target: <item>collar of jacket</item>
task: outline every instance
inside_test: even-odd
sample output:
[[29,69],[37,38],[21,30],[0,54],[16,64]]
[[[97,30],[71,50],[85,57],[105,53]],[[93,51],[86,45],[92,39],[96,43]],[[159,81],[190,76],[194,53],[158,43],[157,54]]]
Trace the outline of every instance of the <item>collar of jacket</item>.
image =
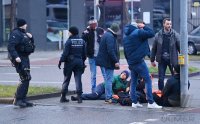
[[26,30],[21,28],[16,28],[13,30],[19,30],[21,32],[26,33]]
[[71,39],[76,39],[80,37],[77,35],[72,35],[68,38]]
[[109,28],[108,27],[108,32],[110,32],[115,36],[113,37],[117,37],[117,34],[114,32]]

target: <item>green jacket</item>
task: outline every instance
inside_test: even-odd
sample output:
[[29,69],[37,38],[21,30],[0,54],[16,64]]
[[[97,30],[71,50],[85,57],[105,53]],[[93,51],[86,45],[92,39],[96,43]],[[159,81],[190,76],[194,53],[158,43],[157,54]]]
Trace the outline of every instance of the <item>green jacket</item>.
[[122,80],[120,77],[120,75],[116,76],[115,75],[112,83],[112,89],[114,94],[116,94],[120,91],[124,91],[125,93],[128,83],[128,81],[126,80]]

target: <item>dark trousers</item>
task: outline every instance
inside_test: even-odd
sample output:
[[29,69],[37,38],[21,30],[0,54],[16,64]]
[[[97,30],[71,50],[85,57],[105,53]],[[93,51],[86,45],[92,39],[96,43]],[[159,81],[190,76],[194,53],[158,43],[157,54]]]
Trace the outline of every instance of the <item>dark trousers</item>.
[[159,77],[158,82],[158,89],[162,91],[164,87],[164,80],[167,67],[168,66],[170,71],[172,75],[174,75],[172,66],[169,61],[162,60],[161,63],[158,63],[158,73]]
[[105,100],[105,87],[103,83],[100,84],[96,86],[98,87],[95,88],[95,92],[88,94],[82,94],[82,96],[81,96],[83,100]]
[[64,95],[66,95],[67,92],[68,94],[68,88],[70,81],[72,73],[73,71],[75,80],[76,87],[76,91],[78,95],[81,95],[82,93],[82,83],[81,79],[83,71],[83,64],[82,60],[77,60],[79,59],[66,63],[65,63],[63,72],[64,76],[64,81],[62,87],[61,93]]
[[27,57],[20,57],[21,59],[21,63],[16,63],[14,64],[17,72],[19,74],[20,78],[20,82],[17,88],[15,95],[16,100],[25,100],[26,98],[27,92],[28,94],[29,83],[31,79],[30,71],[30,67],[29,58]]

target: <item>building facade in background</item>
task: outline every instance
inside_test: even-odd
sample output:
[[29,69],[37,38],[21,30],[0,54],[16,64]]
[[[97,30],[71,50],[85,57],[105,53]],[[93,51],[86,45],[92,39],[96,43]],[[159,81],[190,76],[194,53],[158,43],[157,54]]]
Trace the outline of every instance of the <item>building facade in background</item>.
[[[94,0],[16,0],[16,14],[15,18],[22,18],[26,19],[29,25],[29,31],[32,32],[36,40],[36,45],[39,50],[55,50],[60,48],[65,41],[67,37],[67,29],[71,26],[75,25],[79,27],[81,32],[86,28],[89,18],[93,16]],[[120,25],[121,29],[119,32],[119,37],[118,41],[120,42],[123,36],[123,26],[131,22],[131,15],[135,19],[142,18],[146,23],[146,24],[153,28],[155,32],[159,31],[162,27],[162,19],[168,17],[172,17],[172,0],[134,0],[133,5],[133,13],[131,13],[131,5],[130,0],[105,0],[105,2],[101,2],[98,6],[100,11],[99,26],[107,29],[114,21]],[[11,4],[11,0],[0,0],[0,47],[6,47],[9,35],[11,28],[11,19],[12,15],[11,10],[13,9]],[[188,0],[188,26],[189,32],[200,25],[200,3],[199,5],[200,0]]]

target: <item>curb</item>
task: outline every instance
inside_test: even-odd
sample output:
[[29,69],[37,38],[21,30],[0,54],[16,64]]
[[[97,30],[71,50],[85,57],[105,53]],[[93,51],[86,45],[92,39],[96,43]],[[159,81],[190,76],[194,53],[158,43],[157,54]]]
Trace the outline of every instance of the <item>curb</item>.
[[[55,97],[59,97],[61,93],[60,92],[56,92],[56,93],[42,94],[41,95],[29,96],[28,95],[27,100],[34,100],[45,99]],[[0,104],[12,104],[14,99],[15,98],[0,98]],[[72,95],[76,93],[76,91],[68,91],[68,94],[66,95]]]
[[[191,77],[195,76],[200,75],[200,72],[195,72],[193,73],[189,73],[188,76]],[[153,77],[154,78],[158,78],[158,74],[156,74],[152,73]],[[167,75],[166,73],[165,78],[170,78],[172,76],[168,74]]]

